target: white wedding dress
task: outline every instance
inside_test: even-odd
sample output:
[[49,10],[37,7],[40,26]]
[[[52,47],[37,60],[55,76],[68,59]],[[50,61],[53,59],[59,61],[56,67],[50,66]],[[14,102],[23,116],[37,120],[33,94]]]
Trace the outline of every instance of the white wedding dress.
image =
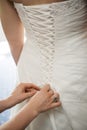
[[[58,2],[47,4],[28,6],[18,3],[14,3],[16,9],[20,18],[24,25],[26,33],[26,41],[23,48],[18,64],[18,74],[19,82],[31,82],[41,87],[46,83],[50,83],[51,87],[60,93],[60,99],[62,103],[62,106],[51,110],[41,114],[35,119],[32,122],[25,130],[87,130],[87,4],[86,0],[69,0],[62,2]],[[11,115],[15,115],[21,108],[26,102],[16,106],[13,111]]]

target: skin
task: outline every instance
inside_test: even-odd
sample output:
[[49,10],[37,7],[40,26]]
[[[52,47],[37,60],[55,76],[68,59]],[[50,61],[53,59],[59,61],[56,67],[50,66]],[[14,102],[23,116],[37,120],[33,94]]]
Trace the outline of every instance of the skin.
[[35,94],[36,92],[40,90],[40,88],[35,85],[31,83],[20,83],[15,89],[9,97],[5,99],[0,101],[0,112],[2,112],[6,109],[11,108],[13,106],[14,106],[19,103],[23,101],[28,98],[29,98]]
[[[53,108],[58,107],[61,105],[60,100],[59,102],[59,94],[54,92],[51,88],[50,85],[46,85],[41,89],[37,86],[33,84],[29,83],[21,83],[23,84],[19,84],[13,92],[8,98],[2,101],[0,101],[0,112],[4,111],[4,110],[9,108],[25,100],[26,99],[31,97],[32,96],[33,96],[27,104],[21,109],[19,113],[16,114],[18,115],[16,115],[10,120],[4,124],[5,125],[0,126],[0,130],[22,130],[26,128],[29,123],[41,113]],[[57,102],[53,102],[53,99],[56,97],[58,100]],[[20,123],[21,122],[23,123]]]

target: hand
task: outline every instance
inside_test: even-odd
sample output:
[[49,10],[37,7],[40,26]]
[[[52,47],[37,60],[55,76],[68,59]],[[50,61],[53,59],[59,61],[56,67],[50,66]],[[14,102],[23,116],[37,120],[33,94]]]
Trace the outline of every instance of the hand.
[[35,94],[36,92],[40,90],[40,88],[35,85],[31,83],[20,83],[15,89],[12,93],[10,97],[9,96],[10,104],[11,102],[14,106],[15,105],[23,101],[28,98],[29,98]]
[[59,94],[54,92],[50,87],[50,85],[47,85],[45,86],[33,96],[29,102],[30,106],[32,106],[32,109],[36,109],[35,110],[38,114],[42,112],[46,111],[53,108],[60,106],[61,104],[59,100]]

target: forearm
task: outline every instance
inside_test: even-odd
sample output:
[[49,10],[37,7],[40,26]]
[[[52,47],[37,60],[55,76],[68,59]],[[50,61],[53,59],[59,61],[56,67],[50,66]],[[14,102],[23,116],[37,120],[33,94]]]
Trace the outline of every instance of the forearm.
[[32,97],[36,92],[40,90],[37,86],[31,83],[20,83],[14,90],[9,97],[5,99],[0,101],[0,112],[2,112],[7,109],[12,107],[17,104],[20,103],[26,99]]
[[[0,130],[24,130],[29,124],[29,122],[30,124],[32,120],[39,115],[39,113],[43,112],[56,107],[60,106],[61,103],[59,102],[61,101],[55,102],[52,100],[55,98],[59,99],[59,97],[58,93],[54,93],[54,91],[50,89],[50,86],[48,85],[44,87],[34,95],[31,99],[20,111],[15,117],[0,127]],[[14,97],[13,100],[11,97],[12,100],[11,101],[13,101],[14,98],[14,102],[15,101],[17,101]],[[13,94],[14,96],[14,93]],[[17,94],[18,96],[18,93]]]
[[8,105],[6,100],[1,100],[0,103],[0,113],[7,109],[8,109]]
[[21,111],[12,119],[0,127],[0,130],[23,130],[28,126],[26,125],[30,125],[29,124],[34,118],[38,116],[38,114],[36,110],[34,109],[36,108],[31,107],[33,106],[28,103],[25,107],[24,106],[22,110],[21,108]]
[[14,100],[13,99],[11,96],[6,99],[0,101],[0,113],[7,109],[11,108],[12,106],[16,105],[16,101]]

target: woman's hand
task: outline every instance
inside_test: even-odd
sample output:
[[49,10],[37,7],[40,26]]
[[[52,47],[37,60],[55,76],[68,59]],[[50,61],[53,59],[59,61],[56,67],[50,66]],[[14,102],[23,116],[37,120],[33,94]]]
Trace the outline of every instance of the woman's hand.
[[9,96],[10,101],[11,99],[13,103],[14,101],[14,104],[17,104],[23,101],[28,98],[32,97],[36,92],[40,90],[40,88],[35,85],[31,83],[20,83],[15,89],[12,93],[10,97]]
[[[20,84],[15,90],[12,94],[12,97],[15,97],[17,102],[18,99],[19,102],[25,99],[29,96],[29,97],[33,95],[35,93],[36,93],[30,100],[20,111],[15,117],[8,122],[1,126],[0,129],[1,130],[11,130],[9,129],[17,130],[21,130],[26,128],[24,127],[27,127],[32,120],[39,115],[39,113],[43,112],[56,107],[60,106],[61,102],[60,104],[59,98],[59,94],[54,92],[50,87],[50,85],[47,85],[43,87],[39,92],[38,90],[40,89],[36,86],[32,84]],[[36,91],[38,91],[37,94]],[[33,88],[34,90],[31,89]],[[30,95],[25,95],[28,94]],[[28,93],[29,92],[31,93]],[[20,123],[21,122],[23,123]]]
[[19,84],[8,98],[0,101],[0,112],[1,112],[9,108],[10,108],[15,105],[23,101],[28,98],[29,98],[35,94],[36,92],[40,90],[40,88],[35,85],[31,83],[23,83]]
[[11,94],[5,101],[6,103],[7,101],[7,107],[9,108],[19,103],[20,103],[26,99],[32,97],[36,92],[40,90],[40,88],[35,85],[31,83],[20,83]]
[[61,104],[59,100],[59,94],[53,91],[50,87],[50,85],[47,85],[45,86],[33,96],[29,102],[29,103],[32,108],[32,111],[34,109],[38,114],[42,112],[46,111],[53,108],[60,106]]

